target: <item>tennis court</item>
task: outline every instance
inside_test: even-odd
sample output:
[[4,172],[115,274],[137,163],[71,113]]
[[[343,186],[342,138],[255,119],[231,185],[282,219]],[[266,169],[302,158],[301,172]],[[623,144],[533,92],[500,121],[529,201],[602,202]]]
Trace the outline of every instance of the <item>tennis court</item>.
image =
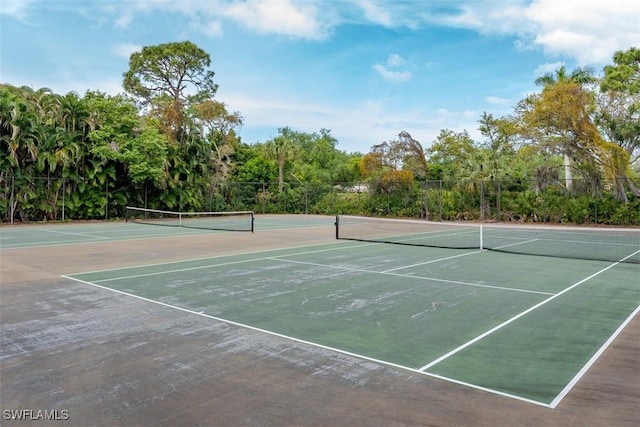
[[[564,230],[552,229],[533,237],[526,228],[428,228],[418,222],[396,223],[391,221],[369,224],[341,218],[343,239],[335,240],[334,217],[308,216],[257,216],[254,234],[122,223],[36,226],[3,229],[0,233],[3,261],[13,262],[24,250],[37,257],[53,249],[86,246],[94,256],[111,253],[112,246],[123,252],[151,250],[137,259],[112,257],[93,264],[70,261],[51,269],[59,272],[62,283],[142,303],[151,311],[151,307],[198,319],[206,325],[230,325],[258,337],[310,347],[324,356],[330,353],[429,381],[444,381],[456,388],[473,390],[550,411],[559,406],[640,311],[640,230]],[[17,356],[18,338],[3,326],[3,361]],[[554,257],[504,252],[510,250],[552,253],[566,244]],[[173,256],[158,246],[177,238]],[[414,246],[426,238],[434,246],[451,245],[455,248]],[[474,242],[479,232],[484,235],[479,247],[465,239],[471,235]],[[60,257],[41,259],[43,265],[61,263]],[[202,250],[209,244],[216,250]],[[393,241],[386,244],[368,240]]]

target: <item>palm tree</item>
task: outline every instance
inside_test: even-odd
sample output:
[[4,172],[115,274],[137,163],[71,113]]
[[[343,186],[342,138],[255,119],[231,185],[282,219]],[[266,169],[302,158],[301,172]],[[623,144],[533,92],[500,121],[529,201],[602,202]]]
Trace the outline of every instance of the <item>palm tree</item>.
[[[570,73],[567,73],[567,68],[563,65],[554,72],[556,73],[547,73],[535,80],[536,85],[545,87],[560,83],[575,83],[580,85],[595,84],[598,80],[594,75],[593,69],[589,67],[578,67]],[[568,147],[565,147],[563,155],[564,159],[566,189],[570,190],[572,186],[571,154],[569,151]]]
[[284,169],[286,161],[295,155],[295,145],[291,134],[291,130],[287,127],[278,130],[280,135],[266,143],[264,147],[267,156],[276,160],[278,164],[278,184],[280,193],[284,191]]
[[547,73],[535,80],[536,85],[545,87],[546,86],[561,82],[571,82],[583,85],[596,83],[598,80],[594,75],[594,70],[590,67],[583,67],[585,68],[578,67],[570,73],[567,73],[567,68],[563,65],[554,72],[556,73]]

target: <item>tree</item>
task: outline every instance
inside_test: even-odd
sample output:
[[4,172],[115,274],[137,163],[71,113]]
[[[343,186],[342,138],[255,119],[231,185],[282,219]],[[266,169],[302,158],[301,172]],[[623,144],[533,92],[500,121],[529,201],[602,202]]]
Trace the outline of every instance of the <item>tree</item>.
[[472,161],[466,163],[467,168],[473,164],[481,165],[483,169],[482,173],[483,179],[496,180],[502,180],[506,178],[517,180],[522,179],[522,169],[518,170],[517,163],[514,159],[516,158],[517,149],[520,144],[520,123],[513,117],[506,117],[494,118],[493,115],[484,111],[479,121],[479,130],[486,139],[480,146],[480,153],[474,153]]
[[379,161],[383,165],[398,170],[410,171],[415,178],[425,179],[428,174],[428,166],[425,152],[420,142],[416,140],[405,130],[399,133],[397,138],[389,141],[385,141],[372,147],[371,153],[376,153]]
[[473,154],[477,149],[473,140],[466,130],[458,133],[444,128],[440,133],[432,145],[428,150],[431,168],[438,167],[441,171],[440,175],[437,179],[453,179],[458,178],[458,165],[467,157]]
[[284,191],[284,171],[286,161],[293,157],[296,152],[296,146],[294,138],[294,133],[290,128],[286,127],[278,129],[279,135],[266,143],[264,146],[264,154],[269,158],[276,159],[278,166],[278,185],[280,193]]
[[32,90],[29,88],[18,88],[6,85],[1,87],[0,98],[2,101],[2,133],[0,141],[3,155],[3,163],[6,163],[15,170],[24,169],[31,163],[35,162],[37,158],[37,144],[35,138],[31,135],[39,122],[40,118],[35,108],[33,103],[28,101],[28,96],[24,93]]
[[166,137],[159,134],[158,129],[151,126],[143,126],[137,115],[137,111],[132,101],[120,95],[112,96],[99,92],[87,92],[85,99],[92,112],[91,117],[91,130],[88,137],[92,143],[91,153],[105,163],[110,161],[118,164],[134,185],[149,181],[160,187],[166,180],[167,154]]
[[193,106],[193,119],[199,129],[198,132],[200,137],[210,149],[210,159],[213,172],[212,176],[214,187],[221,185],[226,182],[233,169],[232,157],[239,142],[239,138],[235,135],[235,129],[243,124],[243,118],[239,112],[229,113],[224,103],[213,100],[206,100]]
[[21,87],[2,85],[0,91],[2,101],[0,107],[0,179],[4,180],[8,175],[21,180],[11,197],[12,202],[9,208],[11,219],[16,211],[25,222],[30,216],[51,219],[57,218],[58,197],[61,193],[63,179],[76,178],[79,165],[87,150],[85,120],[87,116],[83,103],[74,92],[62,96],[54,93],[48,88],[33,89],[25,86]]
[[[536,85],[546,87],[552,86],[556,84],[561,84],[569,82],[577,84],[581,86],[596,83],[598,79],[593,75],[593,70],[589,67],[582,68],[578,67],[570,73],[567,73],[567,68],[563,65],[554,73],[547,73],[535,80]],[[571,152],[566,150],[563,152],[564,160],[566,185],[567,189],[571,189],[572,185],[571,156]]]
[[[616,51],[613,56],[614,65],[608,65],[604,67],[604,77],[601,82],[601,90],[606,91],[611,90],[624,92],[632,94],[640,94],[640,49],[635,46],[625,51]],[[636,102],[636,108],[640,108]]]
[[336,138],[332,135],[330,130],[322,128],[319,132],[308,133],[302,132],[294,132],[293,135],[299,150],[292,164],[291,177],[300,183],[316,185],[326,184],[337,181],[343,180],[344,176],[347,172],[340,168],[343,157],[336,147],[337,142]]
[[597,79],[594,75],[593,69],[589,67],[582,68],[578,67],[570,73],[567,73],[567,68],[563,65],[554,72],[556,73],[545,73],[543,76],[539,77],[535,80],[535,84],[539,86],[548,86],[560,82],[573,82],[582,85],[597,83]]
[[183,41],[144,47],[141,52],[133,53],[130,58],[128,71],[124,73],[123,88],[128,92],[163,123],[168,133],[177,141],[182,141],[186,140],[185,129],[185,109],[196,103],[213,98],[219,86],[213,82],[214,72],[207,69],[211,62],[210,55],[189,41]]
[[487,139],[485,146],[497,155],[512,155],[515,153],[518,140],[520,134],[518,125],[514,119],[509,117],[495,118],[492,115],[484,111],[479,121],[479,130],[483,136]]
[[429,170],[425,152],[419,141],[415,139],[406,131],[403,131],[398,134],[397,147],[404,152],[403,169],[406,170],[411,171],[416,178],[424,179],[427,177]]
[[383,155],[379,152],[373,152],[373,151],[361,157],[358,163],[358,167],[359,173],[363,178],[367,179],[371,177],[371,176],[384,170],[385,165],[382,159]]
[[624,151],[618,146],[604,141],[592,119],[595,106],[593,94],[585,90],[580,84],[565,80],[545,87],[541,94],[528,97],[521,105],[523,121],[531,132],[530,136],[540,144],[550,150],[560,152],[570,157],[570,161],[576,165],[576,169],[587,177],[592,184],[593,192],[597,190],[600,178],[603,172],[608,176],[614,175],[624,159]]
[[625,150],[627,159],[623,155],[619,159],[628,163],[619,165],[618,172],[615,177],[616,185],[616,199],[627,203],[626,191],[627,187],[635,196],[640,196],[640,190],[633,182],[630,176],[630,165],[640,160],[640,49],[631,47],[628,51],[617,51],[613,57],[614,65],[604,66],[604,76],[601,81],[596,121],[604,136]]

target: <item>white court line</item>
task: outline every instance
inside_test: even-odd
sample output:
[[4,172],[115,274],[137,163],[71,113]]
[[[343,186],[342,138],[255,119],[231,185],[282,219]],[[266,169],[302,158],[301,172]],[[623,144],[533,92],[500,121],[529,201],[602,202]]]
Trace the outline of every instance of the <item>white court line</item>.
[[[123,242],[167,238],[180,237],[203,234],[201,229],[200,231],[189,228],[171,228],[171,232],[167,230],[165,233],[144,234],[138,233],[127,233],[125,237],[115,236],[111,237],[90,235],[90,234],[66,232],[54,230],[40,229],[30,228],[32,229],[11,230],[6,232],[32,233],[37,230],[55,233],[93,237],[101,240],[99,241],[87,241],[67,240],[28,245],[13,246],[6,244],[0,245],[0,250],[36,249],[40,248],[88,244],[93,244],[104,243],[104,241]],[[105,230],[104,233],[115,234],[123,234],[123,229],[118,230]],[[276,228],[271,228],[267,229],[256,229],[255,232],[267,232],[277,230]],[[285,228],[298,228],[303,226],[282,227]],[[216,230],[217,234],[225,231]],[[125,224],[115,224],[120,226]]]
[[[414,267],[428,264],[445,260],[452,259],[485,252],[488,250],[483,249],[479,250],[462,254],[444,258],[437,259],[411,265],[382,271],[382,273],[386,273],[395,271]],[[505,245],[494,248],[495,249],[502,249],[508,247],[529,243],[539,239],[532,239],[526,241]]]
[[[553,293],[531,290],[479,284],[420,276],[378,271],[333,265],[299,261],[281,258],[283,257],[294,256],[317,253],[338,250],[350,249],[363,246],[376,245],[376,243],[372,243],[354,246],[345,246],[309,251],[247,259],[207,265],[168,270],[159,271],[125,276],[121,276],[95,280],[92,282],[100,283],[161,275],[205,269],[211,269],[223,266],[269,260],[317,266],[328,268],[337,269],[374,274],[379,274],[416,279],[476,287],[546,295],[554,295]],[[139,268],[197,261],[196,260],[174,262],[153,264],[145,266],[140,266],[111,269],[89,272],[71,274],[74,275],[82,275],[123,270],[127,270]],[[205,260],[218,258],[235,255],[225,255],[220,257],[210,258],[203,258],[200,260]],[[257,251],[254,253],[274,252],[274,250]],[[451,259],[451,257],[441,258],[441,260]]]
[[550,404],[550,408],[555,408],[564,398],[584,375],[604,352],[627,325],[640,311],[640,306],[638,306],[627,318],[604,344],[600,348],[584,366],[556,397]]
[[452,256],[443,258],[440,258],[423,262],[391,269],[385,270],[380,273],[384,274],[389,273],[400,270],[424,265],[452,259],[480,253],[485,252],[484,250],[479,250],[477,251],[469,252],[462,254]]
[[[427,232],[415,233],[409,234],[417,237],[413,237],[401,238],[397,240],[392,241],[391,243],[397,243],[401,244],[405,242],[408,242],[416,240],[422,240],[432,238],[436,238],[454,236],[466,234],[475,234],[477,230],[463,231],[441,230]],[[430,246],[427,243],[425,246],[426,247]],[[382,239],[386,239],[383,236]],[[447,231],[446,233],[443,231]],[[421,244],[417,244],[418,246]]]
[[439,375],[421,371],[413,368],[359,354],[286,335],[219,317],[206,314],[201,311],[196,311],[140,296],[79,279],[66,275],[62,275],[61,277],[87,285],[93,286],[98,288],[138,299],[143,301],[178,310],[184,312],[243,328],[303,344],[368,361],[382,365],[407,371],[454,383],[509,398],[545,407],[549,407],[549,405],[544,403],[503,392],[464,382]]
[[[132,238],[126,237],[121,238],[117,236],[113,237],[94,236],[102,240],[94,241],[85,241],[69,240],[49,242],[41,244],[14,246],[8,246],[6,245],[0,246],[0,250],[10,250],[33,249],[77,245],[84,245],[108,243],[129,242],[134,241],[147,240],[188,236],[196,234],[196,230],[191,232],[149,235],[138,235],[141,236]],[[66,234],[75,234],[73,233],[63,233]],[[118,232],[109,232],[115,234]],[[86,233],[82,235],[89,236]],[[194,230],[192,229],[184,229],[187,230]],[[28,231],[33,232],[33,229]]]
[[640,250],[604,268],[574,284],[560,292],[526,310],[502,323],[473,339],[429,363],[420,368],[419,371],[425,371],[454,355],[484,338],[490,335],[529,313],[571,290],[617,265],[640,252]]
[[[540,402],[515,395],[479,386],[425,371],[427,365],[419,369],[412,368],[338,349],[307,341],[232,321],[164,303],[89,282],[66,275],[62,277],[124,295],[197,315],[279,337],[324,349],[393,367],[421,374],[495,394],[545,407],[552,408],[550,404]],[[640,252],[640,250],[617,262],[566,289],[559,294],[548,294],[553,296],[516,317],[520,317],[543,304],[566,292],[582,283]],[[342,247],[322,249],[315,251],[308,251],[304,253],[310,253],[349,249],[357,246],[342,246]],[[271,257],[275,260],[289,262],[299,262],[279,258],[279,257],[300,255],[302,252]],[[282,250],[329,245],[326,243],[286,248]],[[150,264],[149,266],[189,262],[194,260],[178,261],[167,263]],[[200,259],[214,259],[235,255],[221,255],[214,257],[208,257]],[[101,272],[134,268],[137,267],[125,267],[116,269],[96,271]],[[564,395],[556,398],[553,403],[555,408]],[[274,250],[260,250],[252,253],[274,252]],[[376,245],[376,243],[358,245],[357,247],[363,246]],[[340,268],[340,267],[317,264],[324,267]],[[377,273],[374,271],[362,270],[369,273]],[[416,276],[407,276],[405,277],[416,278]],[[390,274],[397,276],[405,276],[397,274]],[[514,318],[504,323],[510,323]],[[610,342],[616,337],[610,337]],[[491,331],[482,335],[487,336]],[[512,289],[522,292],[523,290]],[[623,326],[618,329],[622,330]],[[576,378],[576,382],[580,379]],[[565,393],[569,392],[570,388]]]
[[505,248],[514,246],[521,245],[541,240],[536,238],[537,239],[532,239],[524,241],[514,243],[500,246],[491,249],[495,250],[499,250]]
[[[578,240],[565,240],[545,238],[537,238],[530,241],[539,241],[547,243],[554,243],[578,245],[588,245],[595,246],[593,245],[610,246],[635,247],[638,246],[631,243],[605,242],[590,241]],[[505,236],[498,236],[498,238],[505,239],[515,239]],[[559,232],[562,233],[562,231]]]
[[89,234],[81,233],[77,233],[69,232],[54,230],[40,228],[36,230],[52,233],[55,233],[69,235],[73,235],[86,237],[90,237],[100,239],[111,240],[111,238],[110,237],[102,236],[98,236]]
[[[233,254],[225,254],[211,257],[207,257],[184,260],[139,265],[133,266],[73,273],[67,273],[72,276],[92,274],[106,272],[112,272],[122,270],[131,270],[139,268],[143,268],[195,262],[209,260],[216,260],[222,258],[233,257],[256,254],[292,250],[331,245],[336,243],[319,243],[317,244],[279,249],[268,249],[256,251]],[[338,246],[324,249],[286,254],[280,256],[288,256],[310,254],[338,250],[357,248],[377,244],[371,243],[369,244]],[[138,277],[162,274],[181,271],[188,271],[192,269],[213,268],[222,265],[228,264],[223,262],[222,264],[208,264],[204,266],[199,266],[173,270],[165,270],[158,272],[149,273],[130,277]],[[235,263],[249,262],[267,259],[270,257],[262,257],[230,262]],[[114,278],[111,280],[116,280],[120,278]]]
[[468,286],[494,289],[511,291],[525,293],[529,293],[547,295],[555,295],[552,293],[538,291],[505,287],[490,285],[485,285],[467,282],[456,281],[436,278],[413,275],[394,273],[382,272],[371,270],[333,265],[292,260],[281,258],[288,255],[286,255],[271,257],[270,259],[287,262],[308,265],[358,272],[363,272],[373,274],[377,274],[416,279],[433,281],[452,284]]
[[[184,268],[180,269],[166,270],[154,272],[137,274],[136,275],[122,276],[104,279],[94,280],[94,283],[108,282],[135,278],[146,277],[169,274],[188,271],[192,271],[204,269],[211,269],[223,266],[266,260],[271,259],[268,257],[264,257],[260,258],[256,258],[245,260],[231,261],[223,263],[215,264],[210,264],[202,266]],[[133,268],[139,268],[138,266]]]

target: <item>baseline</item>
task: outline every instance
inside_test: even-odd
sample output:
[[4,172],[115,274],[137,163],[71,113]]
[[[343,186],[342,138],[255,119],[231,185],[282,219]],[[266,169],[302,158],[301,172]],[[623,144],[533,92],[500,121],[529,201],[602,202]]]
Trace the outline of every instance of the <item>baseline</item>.
[[190,314],[206,318],[238,327],[250,330],[317,348],[334,352],[348,356],[390,367],[403,370],[475,389],[508,398],[544,407],[549,408],[548,404],[531,399],[454,379],[444,376],[423,371],[410,367],[348,351],[279,333],[219,317],[206,314],[202,311],[197,311],[155,300],[80,279],[67,275],[61,275],[63,278],[80,283],[133,298],[150,303],[177,310]]

